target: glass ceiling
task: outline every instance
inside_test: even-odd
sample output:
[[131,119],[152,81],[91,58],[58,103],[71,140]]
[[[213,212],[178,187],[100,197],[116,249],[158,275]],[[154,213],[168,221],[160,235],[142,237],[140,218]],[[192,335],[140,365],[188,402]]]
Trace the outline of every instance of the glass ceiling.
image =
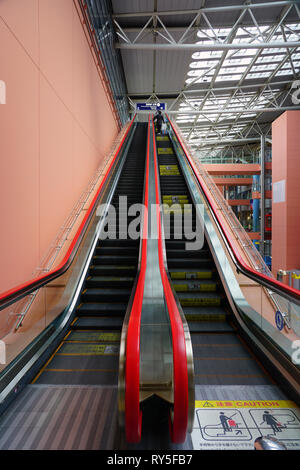
[[[206,51],[192,53],[185,84],[190,88],[195,85],[206,85],[198,94],[185,94],[178,108],[182,113],[177,114],[176,122],[180,125],[191,146],[197,148],[201,142],[207,143],[216,139],[225,138],[231,139],[235,136],[243,136],[243,129],[249,128],[249,118],[253,119],[259,115],[257,110],[276,106],[284,94],[282,88],[276,86],[276,80],[282,79],[291,82],[299,76],[300,66],[300,47],[296,47],[287,49],[271,47],[269,48],[230,49],[223,51]],[[197,34],[199,39],[198,44],[235,43],[248,43],[252,46],[261,42],[271,41],[273,43],[287,41],[292,42],[300,41],[300,22],[280,24],[275,29],[273,25],[256,25],[252,27],[237,27],[235,32],[230,28],[209,28],[199,30]],[[222,107],[232,111],[227,114],[218,112]],[[257,87],[257,79],[261,83],[261,87]],[[233,123],[225,125],[230,118]],[[251,113],[251,107],[256,111]],[[205,113],[199,114],[202,109]],[[198,111],[194,115],[192,111]],[[242,109],[243,113],[238,112]]]

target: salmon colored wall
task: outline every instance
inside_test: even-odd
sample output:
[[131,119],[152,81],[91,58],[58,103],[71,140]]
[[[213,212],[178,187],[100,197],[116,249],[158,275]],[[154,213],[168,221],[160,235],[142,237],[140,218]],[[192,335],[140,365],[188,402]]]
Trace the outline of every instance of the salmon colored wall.
[[205,164],[203,165],[206,171],[211,175],[251,175],[260,174],[261,170],[259,164],[246,164],[242,163],[242,164],[235,163],[233,164],[230,163],[226,164]]
[[0,193],[1,215],[0,248],[0,293],[30,278],[76,202],[86,187],[94,172],[108,152],[118,130],[105,93],[73,0],[0,0],[0,79],[6,83],[6,105],[0,105]]
[[[300,193],[299,189],[300,173],[300,135],[299,131],[300,127],[300,111],[288,111],[283,114],[273,122],[272,129],[272,176],[273,184],[272,219],[272,259],[273,273],[276,277],[278,269],[288,270],[295,269],[300,269],[300,253],[299,244],[300,222],[299,216],[300,212]],[[285,200],[282,202],[274,202],[274,183],[285,180]]]

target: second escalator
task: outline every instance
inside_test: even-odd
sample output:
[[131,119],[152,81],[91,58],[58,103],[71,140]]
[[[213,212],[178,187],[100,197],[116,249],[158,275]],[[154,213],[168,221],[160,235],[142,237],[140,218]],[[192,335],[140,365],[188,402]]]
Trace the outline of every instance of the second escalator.
[[[161,200],[164,205],[164,223],[166,254],[169,273],[173,286],[189,326],[192,341],[195,377],[195,384],[218,385],[265,385],[274,382],[254,356],[239,334],[233,321],[233,316],[206,237],[203,246],[199,249],[187,249],[186,242],[191,241],[190,237],[196,230],[196,210],[169,135],[156,136],[157,151],[160,179]],[[193,218],[190,226],[184,227],[184,211]],[[182,217],[178,219],[178,213],[182,211]]]

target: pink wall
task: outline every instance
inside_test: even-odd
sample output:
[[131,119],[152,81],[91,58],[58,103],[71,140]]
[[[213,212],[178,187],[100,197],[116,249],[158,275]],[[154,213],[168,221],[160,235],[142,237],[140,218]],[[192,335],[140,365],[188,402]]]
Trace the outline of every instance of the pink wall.
[[[300,269],[300,251],[299,244],[300,222],[299,216],[300,212],[300,193],[299,189],[300,173],[300,135],[299,131],[300,127],[300,111],[288,111],[283,114],[274,121],[272,127],[272,186],[273,190],[272,211],[272,258],[273,272],[276,277],[278,269],[288,270],[295,269]],[[285,189],[282,194],[278,193],[278,184],[276,189],[276,183],[284,181]]]
[[73,0],[0,0],[0,79],[6,83],[6,105],[0,105],[0,193],[1,215],[0,248],[0,293],[30,278],[77,200],[87,185],[96,169],[109,150],[118,130],[107,99]]

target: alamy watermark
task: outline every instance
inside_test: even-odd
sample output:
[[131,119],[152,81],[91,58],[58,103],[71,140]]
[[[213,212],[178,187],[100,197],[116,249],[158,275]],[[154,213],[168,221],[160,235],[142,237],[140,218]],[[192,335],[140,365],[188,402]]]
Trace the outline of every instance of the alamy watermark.
[[0,80],[0,105],[3,104],[3,105],[6,104],[6,83],[2,80]]
[[292,84],[291,89],[294,90],[291,95],[291,99],[293,104],[298,105],[300,104],[300,80],[295,80]]
[[[185,246],[186,250],[199,250],[203,247],[204,241],[204,231],[203,222],[204,206],[198,203],[193,210],[193,204],[182,204],[175,199],[175,203],[167,204],[151,204],[149,210],[145,205],[138,203],[128,206],[127,196],[119,196],[117,209],[113,204],[101,204],[97,210],[97,214],[100,218],[98,226],[103,225],[98,238],[102,240],[109,239],[127,239],[136,240],[141,237],[154,239],[158,239],[157,217],[158,211],[163,214],[163,227],[164,231],[163,235],[164,239],[185,240]],[[146,215],[148,218],[150,228],[148,232],[142,231],[142,221]]]

